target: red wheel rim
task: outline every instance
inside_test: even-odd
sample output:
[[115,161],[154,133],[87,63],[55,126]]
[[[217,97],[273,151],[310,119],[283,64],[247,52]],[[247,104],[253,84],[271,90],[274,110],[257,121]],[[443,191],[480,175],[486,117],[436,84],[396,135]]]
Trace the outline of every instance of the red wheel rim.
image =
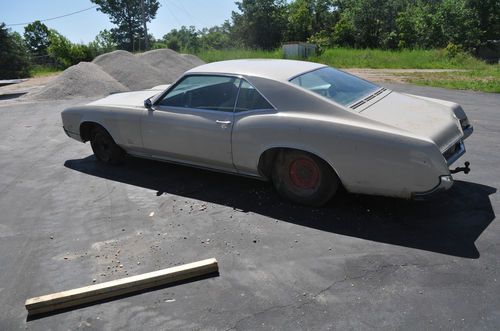
[[312,189],[316,188],[319,182],[320,178],[320,171],[316,163],[309,159],[305,158],[300,158],[295,160],[290,164],[289,171],[289,176],[291,181],[294,186],[300,189]]

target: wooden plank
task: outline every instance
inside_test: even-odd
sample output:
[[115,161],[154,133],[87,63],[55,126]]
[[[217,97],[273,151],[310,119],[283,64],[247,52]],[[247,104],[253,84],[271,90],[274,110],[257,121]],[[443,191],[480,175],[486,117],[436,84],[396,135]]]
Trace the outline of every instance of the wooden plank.
[[111,281],[56,293],[35,297],[26,300],[25,305],[29,315],[39,314],[72,307],[118,296],[179,281],[212,273],[218,272],[218,264],[215,258],[204,260],[183,265],[160,270],[152,272]]

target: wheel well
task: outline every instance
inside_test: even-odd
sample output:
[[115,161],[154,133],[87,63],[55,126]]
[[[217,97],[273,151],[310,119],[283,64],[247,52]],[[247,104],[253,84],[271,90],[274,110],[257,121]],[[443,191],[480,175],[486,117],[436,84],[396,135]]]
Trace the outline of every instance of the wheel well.
[[267,179],[271,179],[273,166],[274,162],[276,158],[282,150],[285,150],[285,148],[273,148],[266,150],[260,157],[258,165],[258,171],[261,176]]
[[298,151],[310,154],[315,156],[325,162],[334,173],[336,174],[340,181],[343,187],[342,181],[336,170],[329,163],[319,156],[313,153],[308,152],[303,150],[291,148],[272,148],[267,150],[261,155],[259,160],[258,167],[259,174],[263,177],[267,179],[271,179],[272,175],[273,167],[276,157],[282,152],[289,151]]
[[102,127],[101,125],[95,122],[82,122],[80,126],[80,136],[83,142],[90,141],[91,137],[91,133],[93,128],[98,127]]

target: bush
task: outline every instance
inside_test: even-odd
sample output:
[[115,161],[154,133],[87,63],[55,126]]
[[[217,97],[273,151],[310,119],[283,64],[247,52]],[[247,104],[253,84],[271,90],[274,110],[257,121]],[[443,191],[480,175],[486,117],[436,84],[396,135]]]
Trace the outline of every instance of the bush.
[[462,53],[462,47],[458,45],[456,45],[450,42],[446,47],[445,50],[445,54],[448,59],[452,59],[454,58],[461,53]]
[[167,48],[168,48],[177,52],[179,52],[180,48],[180,44],[177,38],[170,38],[166,43]]
[[51,58],[55,60],[58,65],[65,68],[78,63],[82,61],[91,61],[96,55],[96,50],[86,45],[82,44],[73,44],[66,38],[54,30],[51,30],[50,37],[50,45],[48,48],[48,52]]

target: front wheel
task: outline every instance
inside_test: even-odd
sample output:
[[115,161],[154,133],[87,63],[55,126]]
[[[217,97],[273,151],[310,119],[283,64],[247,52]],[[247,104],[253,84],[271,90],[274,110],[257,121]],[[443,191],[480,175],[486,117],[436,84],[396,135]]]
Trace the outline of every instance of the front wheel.
[[278,193],[285,198],[293,202],[305,205],[314,206],[320,206],[329,201],[336,192],[340,184],[339,178],[327,163],[319,158],[311,154],[299,151],[283,151],[276,157],[272,175],[273,183]]
[[124,150],[115,143],[113,139],[110,135],[104,128],[100,127],[94,127],[91,132],[91,138],[90,143],[95,156],[100,161],[104,163],[113,164],[119,164],[124,160],[125,154]]

